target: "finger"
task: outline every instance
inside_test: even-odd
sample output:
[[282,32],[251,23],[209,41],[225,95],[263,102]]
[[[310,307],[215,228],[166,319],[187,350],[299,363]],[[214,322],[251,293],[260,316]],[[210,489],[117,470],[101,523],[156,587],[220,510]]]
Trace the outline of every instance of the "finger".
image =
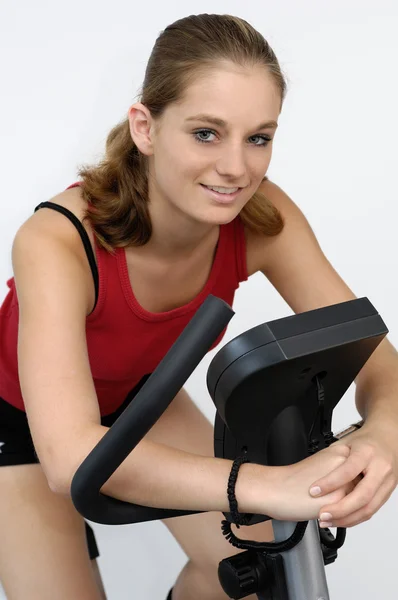
[[379,489],[371,502],[359,510],[342,519],[334,519],[331,526],[338,527],[344,527],[346,528],[353,527],[361,523],[369,520],[387,501],[391,496],[395,488],[395,484],[388,481],[383,484]]
[[[320,512],[320,520],[334,521],[346,518],[355,512],[360,510],[372,501],[379,489],[385,481],[384,475],[381,475],[377,467],[368,471],[366,475],[356,486],[351,493],[347,495],[337,503],[323,506]],[[333,516],[330,518],[323,518],[321,515],[327,512]]]
[[[329,474],[313,483],[310,488],[310,493],[313,497],[327,494],[336,490],[351,482],[363,472],[367,467],[369,463],[369,459],[360,453],[352,453],[344,463],[329,473]],[[320,489],[320,492],[316,493],[316,488]]]

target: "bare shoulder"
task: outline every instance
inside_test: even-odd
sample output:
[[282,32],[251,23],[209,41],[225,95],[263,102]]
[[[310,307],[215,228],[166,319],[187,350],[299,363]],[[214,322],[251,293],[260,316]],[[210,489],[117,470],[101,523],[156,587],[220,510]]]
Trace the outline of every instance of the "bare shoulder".
[[[16,234],[19,238],[26,232],[27,240],[44,239],[50,239],[56,243],[60,241],[60,245],[53,245],[53,252],[58,247],[64,261],[69,257],[77,257],[84,275],[83,282],[85,289],[88,309],[87,314],[89,314],[95,302],[95,290],[92,272],[82,240],[76,227],[64,214],[44,206],[31,215],[20,227]],[[93,230],[87,221],[83,222],[84,212],[87,207],[87,202],[82,195],[80,187],[75,187],[63,191],[47,200],[71,211],[82,224],[88,235],[95,256],[95,247]],[[65,254],[62,248],[68,248],[69,253]],[[23,244],[24,249],[27,244]]]
[[355,295],[333,267],[325,255],[305,215],[289,196],[277,185],[270,181],[266,181],[261,184],[262,191],[280,212],[284,221],[284,228],[277,236],[268,236],[250,231],[246,231],[247,249],[247,261],[249,275],[261,271],[294,311],[298,313],[324,306],[338,303],[353,299]]
[[[82,245],[81,240],[76,228],[70,220],[60,213],[50,208],[43,207],[30,216],[25,223],[35,227],[40,227],[49,228],[55,235],[59,235],[65,240],[69,241],[71,245],[74,245],[77,252],[83,251],[82,256],[85,256],[84,249]],[[80,187],[75,187],[63,191],[48,200],[65,208],[72,212],[80,221],[87,232],[92,245],[94,248],[94,237],[92,229],[87,221],[83,222],[84,213],[87,208],[87,203],[82,194]]]
[[245,233],[247,253],[247,262],[248,274],[251,275],[259,271],[263,271],[267,258],[272,259],[272,254],[275,250],[279,252],[281,246],[287,241],[292,242],[292,236],[298,225],[309,231],[309,223],[300,209],[282,188],[272,181],[266,178],[260,185],[259,189],[278,210],[281,214],[285,224],[284,228],[280,234],[276,236],[267,236],[263,234],[255,232],[247,227],[245,227]]

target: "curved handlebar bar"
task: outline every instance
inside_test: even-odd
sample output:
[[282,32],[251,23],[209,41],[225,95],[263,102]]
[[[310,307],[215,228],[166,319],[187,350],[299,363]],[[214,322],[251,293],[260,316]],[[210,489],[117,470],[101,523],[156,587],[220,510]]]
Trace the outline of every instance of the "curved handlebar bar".
[[235,313],[227,303],[217,297],[209,295],[130,404],[89,454],[77,470],[71,483],[71,496],[76,509],[85,517],[92,521],[107,524],[124,524],[154,520],[190,514],[201,511],[186,511],[145,507],[116,499],[101,493],[100,489],[161,416],[191,374]]

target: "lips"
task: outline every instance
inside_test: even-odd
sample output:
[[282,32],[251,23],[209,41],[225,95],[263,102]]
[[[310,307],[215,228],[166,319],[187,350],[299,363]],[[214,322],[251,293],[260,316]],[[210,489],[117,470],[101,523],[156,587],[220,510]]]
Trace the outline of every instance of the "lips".
[[238,188],[236,192],[230,193],[223,193],[217,192],[209,188],[203,184],[200,184],[203,188],[208,196],[210,197],[218,203],[223,204],[229,204],[235,201],[236,197],[240,194],[242,188]]
[[216,191],[218,190],[211,189],[215,187],[227,189],[233,189],[237,191],[231,192],[224,192],[226,194],[226,195],[235,193],[239,191],[239,190],[243,188],[241,187],[236,186],[231,188],[226,188],[226,186],[212,186],[204,184],[200,184],[204,187],[212,191],[215,191],[218,193],[224,193],[222,192],[218,192]]

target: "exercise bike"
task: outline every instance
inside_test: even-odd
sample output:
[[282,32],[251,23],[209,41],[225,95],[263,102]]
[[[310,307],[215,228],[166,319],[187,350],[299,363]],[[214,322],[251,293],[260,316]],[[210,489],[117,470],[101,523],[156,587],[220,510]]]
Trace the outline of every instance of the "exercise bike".
[[[361,426],[360,422],[335,435],[331,430],[333,410],[373,352],[389,331],[368,298],[361,298],[264,323],[245,332],[224,345],[214,357],[207,371],[207,387],[217,410],[214,431],[214,451],[216,457],[231,459],[244,455],[245,459],[262,465],[279,466],[293,464],[330,445]],[[209,296],[140,390],[132,402],[78,468],[72,480],[71,497],[76,508],[86,519],[103,524],[124,524],[176,517],[201,512],[152,508],[121,501],[101,493],[100,489],[163,413],[234,314],[230,306],[218,298]],[[231,530],[231,513],[224,513],[223,532],[232,545],[244,551],[221,561],[218,572],[221,585],[228,596],[235,599],[257,594],[259,600],[330,600],[327,583],[325,566],[335,561],[345,538],[346,529],[337,529],[336,537],[327,529],[320,529],[317,520],[296,523],[272,519],[274,542],[260,543],[240,540]],[[268,515],[245,515],[245,524],[249,525],[271,519]]]

